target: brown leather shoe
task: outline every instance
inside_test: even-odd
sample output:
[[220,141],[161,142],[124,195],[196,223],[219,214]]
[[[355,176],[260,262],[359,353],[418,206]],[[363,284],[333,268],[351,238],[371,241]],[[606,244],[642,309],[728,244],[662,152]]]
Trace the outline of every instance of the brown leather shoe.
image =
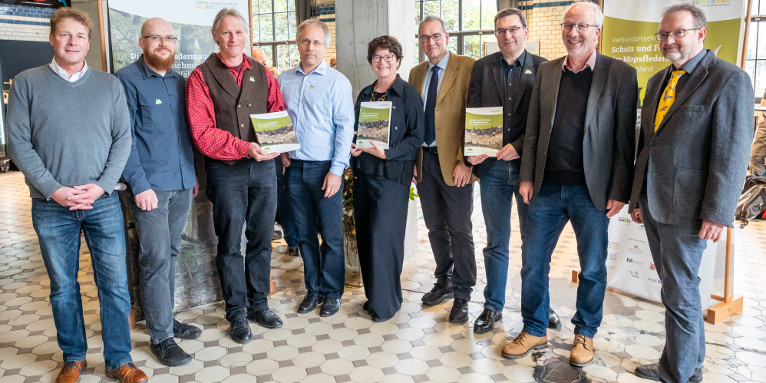
[[139,369],[131,362],[123,365],[120,368],[106,371],[106,376],[114,378],[123,383],[133,383],[148,382],[148,377]]
[[72,362],[67,362],[57,376],[56,383],[76,383],[80,381],[80,377],[82,372],[87,366],[87,361],[70,361]]
[[515,339],[504,346],[502,350],[502,354],[505,358],[514,359],[521,358],[527,355],[530,351],[535,350],[543,349],[547,347],[547,336],[541,337],[533,336],[525,332],[521,332]]
[[593,359],[593,339],[576,333],[573,345],[570,355],[570,364],[577,367],[584,367],[591,363]]

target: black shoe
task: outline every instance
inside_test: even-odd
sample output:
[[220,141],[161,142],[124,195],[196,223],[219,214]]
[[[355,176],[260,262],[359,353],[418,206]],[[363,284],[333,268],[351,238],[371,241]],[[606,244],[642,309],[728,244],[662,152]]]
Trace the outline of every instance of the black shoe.
[[289,247],[288,250],[288,254],[289,256],[298,257],[300,256],[300,248],[297,246],[293,247]]
[[450,312],[449,318],[449,322],[453,324],[465,324],[468,320],[468,302],[463,299],[456,298],[453,303],[453,306]]
[[453,287],[443,287],[435,285],[431,291],[427,293],[422,297],[422,301],[423,305],[428,306],[432,306],[437,305],[441,303],[446,299],[454,297]]
[[175,338],[186,339],[196,339],[201,335],[202,331],[200,328],[187,324],[180,322],[174,319],[173,326],[173,335]]
[[328,317],[333,315],[340,311],[341,299],[337,298],[332,298],[326,297],[320,309],[320,317]]
[[185,365],[191,361],[191,356],[178,346],[173,338],[167,338],[159,343],[149,345],[152,352],[162,364],[172,367]]
[[271,329],[282,328],[283,323],[279,316],[268,308],[266,308],[258,311],[248,311],[247,318],[258,323],[260,325],[265,328]]
[[549,323],[548,328],[553,329],[560,329],[561,327],[561,322],[558,316],[551,307],[550,309],[549,307]]
[[319,304],[323,301],[323,298],[317,295],[308,293],[304,298],[298,307],[297,312],[303,314],[313,311],[317,306]]
[[366,301],[362,306],[362,310],[366,312],[369,312],[369,301]]
[[283,238],[283,236],[282,231],[279,230],[275,228],[274,232],[273,233],[272,240],[278,240],[282,238]]
[[251,335],[252,337],[250,326],[246,316],[237,318],[230,324],[229,333],[232,339],[236,342],[241,344],[248,343],[251,339]]
[[474,323],[474,333],[479,334],[486,333],[493,330],[496,321],[502,320],[502,312],[495,311],[485,307],[481,314],[477,318]]
[[[659,376],[659,363],[654,363],[652,364],[638,365],[634,371],[635,375],[641,378],[656,381],[660,381]],[[702,368],[696,368],[693,374],[688,381],[691,383],[698,383],[702,382]]]

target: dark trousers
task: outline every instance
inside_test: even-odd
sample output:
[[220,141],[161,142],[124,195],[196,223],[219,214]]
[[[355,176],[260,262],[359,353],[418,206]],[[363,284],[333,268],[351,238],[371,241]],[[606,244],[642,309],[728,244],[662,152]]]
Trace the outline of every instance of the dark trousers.
[[709,241],[699,238],[700,226],[682,226],[663,224],[656,222],[651,213],[651,208],[644,194],[639,202],[649,245],[658,275],[662,283],[661,292],[661,299],[666,308],[665,315],[666,341],[659,363],[659,376],[661,382],[688,382],[696,368],[702,368],[705,356],[705,335],[703,315],[699,290],[700,279],[698,276],[702,255]]
[[435,274],[437,287],[454,287],[455,298],[469,300],[472,289],[476,281],[476,265],[472,232],[471,214],[473,207],[473,184],[462,187],[449,186],[444,182],[437,155],[424,150],[422,172],[422,180],[417,186],[422,206],[423,214],[436,264]]
[[[345,275],[345,262],[344,241],[342,227],[342,198],[343,182],[337,193],[328,198],[324,197],[323,182],[331,167],[331,161],[304,161],[293,159],[287,177],[288,188],[299,245],[304,264],[304,275],[306,288],[309,294],[324,296],[335,299],[340,299],[344,291]],[[322,240],[321,247],[316,234],[321,234]]]
[[187,221],[192,201],[192,189],[168,191],[155,190],[158,201],[157,208],[146,212],[136,206],[134,195],[127,199],[136,220],[140,247],[138,258],[140,269],[141,296],[151,343],[156,344],[173,336],[173,320],[175,265],[176,257],[181,247],[181,235]]
[[[206,157],[207,193],[213,204],[214,227],[218,240],[216,263],[226,307],[226,319],[230,322],[239,317],[245,317],[247,308],[257,311],[268,307],[269,281],[273,228],[277,202],[275,169],[273,161],[258,162],[251,159],[240,160],[231,165]],[[241,253],[241,242],[243,225],[247,241],[244,259]]]
[[288,247],[292,248],[298,246],[297,234],[288,192],[286,179],[289,168],[285,168],[282,163],[280,157],[274,158],[277,181],[277,222],[281,225],[285,241]]
[[359,258],[365,293],[370,309],[382,319],[389,319],[401,308],[402,295],[400,279],[404,255],[404,242],[408,208],[409,187],[398,182],[389,180],[381,176],[369,175],[356,171],[354,183],[354,215],[356,227],[356,235]]

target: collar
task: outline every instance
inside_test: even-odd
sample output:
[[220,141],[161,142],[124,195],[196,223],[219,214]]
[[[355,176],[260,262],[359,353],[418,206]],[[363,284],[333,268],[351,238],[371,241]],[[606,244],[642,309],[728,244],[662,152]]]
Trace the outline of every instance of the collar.
[[[400,96],[404,94],[406,82],[397,74],[397,75],[393,83],[388,90],[393,92]],[[371,95],[374,90],[374,86],[375,82],[364,89],[365,95]]]
[[64,79],[70,82],[74,82],[80,79],[86,72],[88,68],[87,62],[85,60],[83,61],[84,65],[82,70],[74,74],[70,78],[66,71],[56,63],[55,56],[52,60],[50,65],[54,72],[56,73]]
[[[592,70],[590,71],[595,71],[595,67],[597,55],[597,53],[596,49],[594,49],[591,55],[587,60],[585,65],[581,71],[587,67],[588,67]],[[567,55],[564,61],[563,60],[562,70],[568,70],[571,72],[576,73],[581,72],[579,71],[576,72],[569,68],[568,60],[568,56]]]
[[523,68],[525,64],[525,61],[527,54],[528,51],[525,49],[519,57],[515,60],[513,64],[508,63],[505,59],[501,52],[500,54],[499,52],[499,59],[500,63],[502,66],[511,67],[511,68],[515,66],[521,67]]
[[[324,59],[322,59],[322,62],[309,74],[313,74],[315,73],[319,75],[324,75],[326,71],[327,71],[329,67],[331,69]],[[297,67],[297,72],[306,75],[306,74],[302,69],[302,68],[300,61]]]
[[148,77],[156,77],[160,78],[167,77],[179,77],[178,73],[171,69],[166,72],[165,76],[162,76],[150,69],[145,62],[143,53],[136,62],[138,67],[142,74],[144,79]]
[[[689,74],[692,73],[698,65],[709,50],[704,49],[701,51],[680,68],[684,70]],[[671,64],[671,71],[676,70],[674,65]]]
[[438,64],[434,65],[429,61],[428,62],[428,70],[431,71],[434,66],[438,66],[443,72],[446,71],[448,63],[450,57],[450,53],[448,50],[446,54]]
[[[247,56],[244,53],[242,54],[243,58],[243,70],[252,69],[252,66]],[[234,69],[235,67],[227,64],[222,60],[220,56],[220,52],[215,54],[219,60],[226,68],[230,69]]]

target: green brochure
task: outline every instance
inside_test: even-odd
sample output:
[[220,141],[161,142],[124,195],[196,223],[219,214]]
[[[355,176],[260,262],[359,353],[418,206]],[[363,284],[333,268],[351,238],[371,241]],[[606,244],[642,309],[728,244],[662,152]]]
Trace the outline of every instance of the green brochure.
[[357,134],[356,146],[359,148],[372,147],[371,141],[374,141],[377,145],[383,149],[389,149],[390,125],[390,120],[392,104],[390,101],[377,101],[373,102],[361,102],[359,121],[356,134]]
[[300,147],[295,130],[286,111],[261,114],[251,114],[250,117],[260,145],[262,149],[269,153],[281,153],[298,150]]
[[464,151],[464,156],[474,156],[486,154],[494,158],[503,145],[503,107],[481,107],[479,108],[466,108]]

